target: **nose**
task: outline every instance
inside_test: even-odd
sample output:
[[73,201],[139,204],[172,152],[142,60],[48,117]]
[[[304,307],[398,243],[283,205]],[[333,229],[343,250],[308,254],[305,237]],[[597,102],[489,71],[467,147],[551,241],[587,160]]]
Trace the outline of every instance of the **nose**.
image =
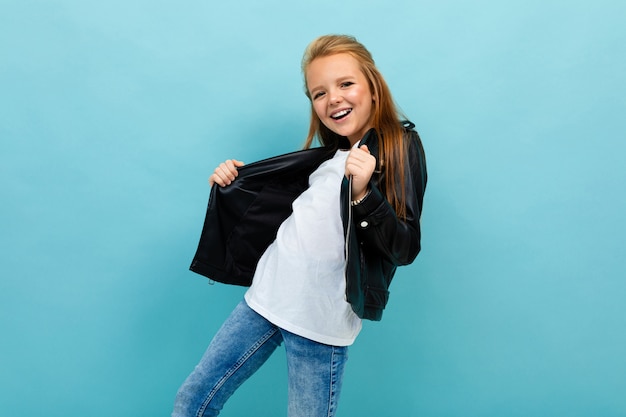
[[333,105],[341,102],[342,101],[342,97],[339,90],[333,90],[330,95],[330,97],[329,104]]

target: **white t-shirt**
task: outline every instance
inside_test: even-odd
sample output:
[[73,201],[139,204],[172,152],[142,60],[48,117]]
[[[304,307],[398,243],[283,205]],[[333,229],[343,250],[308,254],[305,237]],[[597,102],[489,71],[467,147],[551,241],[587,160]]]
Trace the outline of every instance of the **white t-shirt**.
[[258,263],[252,284],[245,295],[245,300],[252,309],[274,324],[290,332],[317,342],[337,346],[351,345],[361,329],[361,320],[353,311],[345,296],[344,253],[344,235],[340,212],[340,192],[348,151],[338,150],[332,159],[325,161],[310,175],[308,188],[293,203],[293,212],[280,226],[276,239],[267,249]]

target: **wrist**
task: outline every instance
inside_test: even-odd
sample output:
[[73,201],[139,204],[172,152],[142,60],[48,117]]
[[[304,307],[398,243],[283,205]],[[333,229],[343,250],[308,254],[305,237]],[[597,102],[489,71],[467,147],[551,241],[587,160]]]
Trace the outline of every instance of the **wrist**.
[[367,188],[358,198],[354,199],[351,200],[351,206],[355,206],[361,203],[368,197],[371,192],[371,189]]

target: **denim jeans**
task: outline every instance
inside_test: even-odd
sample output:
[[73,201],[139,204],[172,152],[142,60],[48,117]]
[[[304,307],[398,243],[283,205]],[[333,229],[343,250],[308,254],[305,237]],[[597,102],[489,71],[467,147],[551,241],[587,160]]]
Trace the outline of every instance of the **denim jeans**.
[[286,349],[288,373],[288,417],[334,417],[339,398],[344,368],[347,360],[347,347],[338,347],[321,344],[296,335],[274,325],[251,309],[243,300],[234,310],[215,336],[199,363],[185,381],[177,393],[172,417],[202,417],[217,416],[227,400],[243,382],[247,380],[270,356],[283,341]]

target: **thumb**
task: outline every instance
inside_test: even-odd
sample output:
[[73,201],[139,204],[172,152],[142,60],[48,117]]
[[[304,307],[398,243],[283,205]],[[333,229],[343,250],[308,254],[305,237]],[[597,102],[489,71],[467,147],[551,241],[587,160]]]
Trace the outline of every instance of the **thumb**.
[[368,153],[369,155],[370,153],[370,152],[367,146],[368,145],[363,145],[358,148]]
[[240,167],[245,165],[244,162],[237,160],[233,159],[231,160],[233,164],[237,167]]

